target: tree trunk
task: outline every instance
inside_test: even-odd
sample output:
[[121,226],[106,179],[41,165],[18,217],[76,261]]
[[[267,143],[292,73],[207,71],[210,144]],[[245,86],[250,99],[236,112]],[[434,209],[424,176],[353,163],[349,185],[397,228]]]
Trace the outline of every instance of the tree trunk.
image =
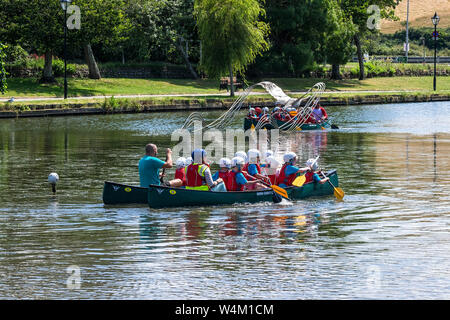
[[44,66],[43,75],[40,81],[40,82],[45,83],[50,83],[55,82],[55,79],[53,75],[52,68],[52,52],[53,51],[49,50],[45,52],[45,61]]
[[235,93],[234,95],[234,88],[233,75],[233,71],[231,63],[229,66],[230,83],[230,96],[233,97],[234,97]]
[[363,80],[365,76],[364,73],[364,60],[361,45],[360,41],[359,36],[358,34],[355,34],[354,38],[355,44],[357,48],[357,52],[359,64],[360,73],[359,78],[359,80]]
[[90,44],[85,44],[84,49],[85,59],[89,69],[89,78],[94,79],[101,79],[101,75],[97,64],[94,55]]
[[340,72],[340,65],[338,64],[332,64],[332,68],[331,79],[337,80],[341,80],[342,78]]
[[180,37],[176,43],[176,46],[179,51],[180,51],[182,55],[186,65],[188,68],[194,79],[198,79],[198,76],[191,64],[188,57],[187,53],[183,48],[181,44],[181,39]]

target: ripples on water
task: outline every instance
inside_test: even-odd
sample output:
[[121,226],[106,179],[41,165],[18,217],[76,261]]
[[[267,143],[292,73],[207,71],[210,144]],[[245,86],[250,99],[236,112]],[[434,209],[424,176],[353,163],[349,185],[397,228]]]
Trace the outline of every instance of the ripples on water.
[[[319,298],[450,298],[449,231],[450,193],[450,108],[448,103],[336,107],[328,110],[342,130],[330,132],[306,132],[285,137],[279,153],[290,147],[298,149],[302,161],[320,152],[323,167],[338,169],[341,187],[346,191],[345,202],[339,203],[332,197],[277,204],[270,203],[202,208],[150,210],[147,206],[103,206],[101,198],[103,180],[134,184],[138,183],[137,164],[145,144],[152,140],[162,148],[170,146],[170,132],[181,126],[188,113],[144,114],[5,120],[0,120],[0,298],[131,298],[160,299],[197,298],[304,299]],[[81,289],[67,289],[67,268],[72,265],[81,267]],[[50,171],[59,172],[61,179],[57,196],[52,196],[45,179]],[[204,115],[210,120],[218,117],[217,111]],[[241,127],[240,118],[233,126]]]

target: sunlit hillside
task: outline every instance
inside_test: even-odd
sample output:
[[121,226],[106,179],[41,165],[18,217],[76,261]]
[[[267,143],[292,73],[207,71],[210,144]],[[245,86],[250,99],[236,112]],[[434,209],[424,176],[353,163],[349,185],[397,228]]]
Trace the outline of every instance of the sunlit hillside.
[[[409,19],[411,27],[433,27],[431,20],[431,18],[436,11],[441,19],[438,27],[450,27],[450,0],[410,0],[410,17]],[[398,21],[382,21],[381,30],[384,33],[392,33],[403,28],[406,20],[407,12],[407,0],[402,0],[396,10],[396,15],[401,19]]]

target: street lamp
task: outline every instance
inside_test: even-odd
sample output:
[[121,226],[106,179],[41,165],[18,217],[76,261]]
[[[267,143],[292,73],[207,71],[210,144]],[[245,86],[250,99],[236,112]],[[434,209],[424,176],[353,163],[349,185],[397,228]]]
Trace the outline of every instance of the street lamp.
[[436,90],[436,69],[437,51],[437,40],[438,36],[437,31],[437,26],[440,20],[440,19],[436,12],[435,13],[435,14],[431,19],[434,26],[434,36],[433,34],[434,42],[434,75],[433,86],[435,92]]
[[71,0],[60,0],[61,6],[64,11],[64,99],[67,99],[67,9],[71,2]]

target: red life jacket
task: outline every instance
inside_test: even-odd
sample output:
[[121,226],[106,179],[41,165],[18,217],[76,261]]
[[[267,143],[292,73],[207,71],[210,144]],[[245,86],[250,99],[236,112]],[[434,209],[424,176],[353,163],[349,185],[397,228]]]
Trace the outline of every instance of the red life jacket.
[[186,172],[184,167],[182,168],[180,168],[176,169],[175,173],[175,177],[173,178],[178,179],[179,179],[183,181],[183,185],[187,184],[186,183]]
[[312,171],[308,171],[307,173],[306,171],[305,177],[306,179],[305,184],[308,183],[313,182],[314,178],[313,180],[314,172]]
[[189,187],[198,187],[203,185],[204,179],[198,172],[198,171],[200,164],[190,164],[186,169],[186,183],[185,185]]
[[[229,191],[243,191],[244,187],[244,185],[238,185],[236,181],[236,176],[237,172],[229,171],[227,174],[226,187],[228,192]],[[241,173],[243,173],[242,171]]]
[[[229,175],[229,171],[225,172],[223,172],[219,171],[218,173],[218,177],[222,179],[224,181],[225,185],[226,187],[227,185]],[[228,186],[227,189],[228,191]]]
[[286,162],[282,167],[280,171],[280,173],[277,180],[277,185],[284,184],[287,186],[291,186],[297,175],[298,174],[294,173],[290,175],[286,175],[285,170],[288,165]]
[[274,185],[276,182],[276,175],[268,175],[269,178],[272,185]]
[[[249,163],[246,163],[243,168],[242,171],[248,172],[248,169]],[[258,175],[259,174],[261,174],[261,168],[259,164],[256,164],[257,168]]]

